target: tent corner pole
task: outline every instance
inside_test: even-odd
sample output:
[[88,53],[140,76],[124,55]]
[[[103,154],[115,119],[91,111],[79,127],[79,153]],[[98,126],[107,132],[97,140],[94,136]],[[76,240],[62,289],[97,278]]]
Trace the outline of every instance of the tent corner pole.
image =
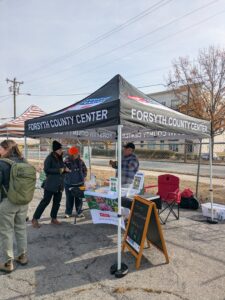
[[27,161],[28,156],[27,153],[27,138],[28,137],[24,136],[24,156]]
[[121,152],[122,146],[122,125],[118,125],[118,136],[117,141],[118,145],[117,149],[118,153],[118,253],[117,266],[117,270],[120,270],[121,268],[121,182],[122,168],[121,170],[122,156]]
[[91,171],[92,173],[91,166],[91,148],[90,150],[91,144],[89,139],[88,142],[88,155],[89,163],[89,167],[90,181],[91,179]]
[[211,210],[211,218],[210,223],[215,224],[213,223],[217,223],[218,222],[214,221],[213,216],[213,191],[212,174],[213,170],[212,169],[212,156],[213,158],[212,149],[212,138],[210,135],[209,144],[209,151],[210,167],[210,191],[209,189],[210,194]]
[[200,172],[201,160],[202,144],[202,139],[200,139],[199,142],[199,152],[198,161],[197,174],[196,189],[196,197],[198,198],[199,182]]

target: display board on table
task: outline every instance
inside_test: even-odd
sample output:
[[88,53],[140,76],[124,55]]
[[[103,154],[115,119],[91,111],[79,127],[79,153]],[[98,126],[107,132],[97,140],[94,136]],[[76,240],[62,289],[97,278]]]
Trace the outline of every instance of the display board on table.
[[127,248],[134,255],[136,259],[136,268],[138,269],[140,266],[141,259],[143,252],[145,241],[147,241],[148,246],[153,245],[159,250],[163,253],[166,259],[166,263],[169,263],[169,259],[159,219],[155,203],[152,202],[139,196],[135,196],[132,205],[127,227],[126,230],[123,243],[123,252]]
[[[113,192],[109,192],[107,187],[102,187],[97,190],[93,191],[88,190],[84,192],[84,195],[90,211],[92,218],[93,223],[96,224],[102,223],[107,224],[118,225],[118,194]],[[122,217],[122,228],[126,229],[125,228],[125,226],[123,218]]]
[[127,194],[128,197],[131,197],[135,195],[141,194],[143,192],[144,184],[144,173],[140,172],[137,172],[135,175],[132,183],[128,189]]

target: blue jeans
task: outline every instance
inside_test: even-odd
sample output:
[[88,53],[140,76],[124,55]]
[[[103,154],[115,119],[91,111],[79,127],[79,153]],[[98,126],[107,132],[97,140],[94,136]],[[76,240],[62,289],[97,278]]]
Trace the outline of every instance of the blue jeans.
[[74,196],[69,189],[71,187],[69,186],[65,186],[66,200],[66,207],[65,214],[72,215],[73,208],[75,202],[75,206],[77,214],[83,213],[82,212],[82,205],[83,203],[82,198]]

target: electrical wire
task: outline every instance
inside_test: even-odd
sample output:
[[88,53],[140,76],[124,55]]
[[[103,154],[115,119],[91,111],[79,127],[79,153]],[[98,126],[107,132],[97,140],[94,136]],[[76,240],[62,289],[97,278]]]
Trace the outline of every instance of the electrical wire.
[[164,6],[174,0],[161,0],[156,3],[137,15],[131,18],[125,22],[105,33],[88,42],[82,46],[77,48],[66,54],[57,58],[56,58],[48,63],[38,68],[28,72],[21,75],[19,76],[25,76],[31,73],[33,74],[34,73],[48,67],[52,65],[60,62],[83,51],[105,39],[118,32],[130,25],[138,21],[143,18],[152,13],[158,9]]
[[89,73],[98,69],[106,66],[107,65],[115,63],[117,61],[121,60],[121,59],[130,55],[136,54],[138,52],[149,47],[157,45],[157,44],[169,39],[186,31],[200,25],[217,16],[225,13],[225,10],[223,10],[206,18],[202,20],[183,29],[169,35],[155,42],[148,44],[145,46],[129,53],[119,57],[113,60],[111,60],[97,67],[86,71],[82,73],[79,73],[79,75],[83,75],[87,73]]
[[85,61],[71,66],[62,70],[57,71],[59,72],[54,72],[54,74],[50,74],[34,79],[32,79],[25,82],[29,82],[28,83],[51,77],[61,73],[69,71],[74,68],[99,58],[101,58],[110,54],[120,49],[138,41],[148,36],[165,28],[189,16],[208,7],[216,2],[220,1],[218,0],[213,0],[204,5],[197,8],[173,20],[172,20],[165,24],[154,29],[149,32],[134,39],[126,43],[111,50],[96,56]]
[[9,95],[6,99],[0,101],[0,103],[2,103],[11,98],[10,97]]

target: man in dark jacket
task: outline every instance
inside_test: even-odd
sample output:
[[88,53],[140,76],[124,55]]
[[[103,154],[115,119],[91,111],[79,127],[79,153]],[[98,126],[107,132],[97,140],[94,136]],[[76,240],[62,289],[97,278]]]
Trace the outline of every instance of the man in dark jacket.
[[44,196],[36,209],[32,220],[32,224],[35,229],[41,227],[38,221],[45,209],[49,204],[53,197],[53,202],[51,212],[50,214],[51,218],[51,223],[57,225],[62,224],[57,220],[57,215],[60,205],[61,200],[64,187],[63,180],[64,182],[64,173],[71,171],[64,165],[62,157],[63,153],[62,145],[58,141],[53,141],[52,147],[53,151],[49,154],[45,160],[44,165],[44,170],[46,174],[46,180],[44,184]]
[[65,161],[65,165],[71,170],[71,172],[66,174],[65,177],[64,184],[65,182],[66,202],[66,206],[65,217],[68,218],[73,215],[72,214],[74,204],[75,201],[76,213],[77,211],[77,217],[83,217],[82,210],[82,205],[83,191],[80,191],[79,186],[83,186],[85,179],[87,175],[87,169],[85,163],[81,159],[79,155],[79,149],[74,146],[70,148],[69,148],[68,152],[69,156],[67,157]]

